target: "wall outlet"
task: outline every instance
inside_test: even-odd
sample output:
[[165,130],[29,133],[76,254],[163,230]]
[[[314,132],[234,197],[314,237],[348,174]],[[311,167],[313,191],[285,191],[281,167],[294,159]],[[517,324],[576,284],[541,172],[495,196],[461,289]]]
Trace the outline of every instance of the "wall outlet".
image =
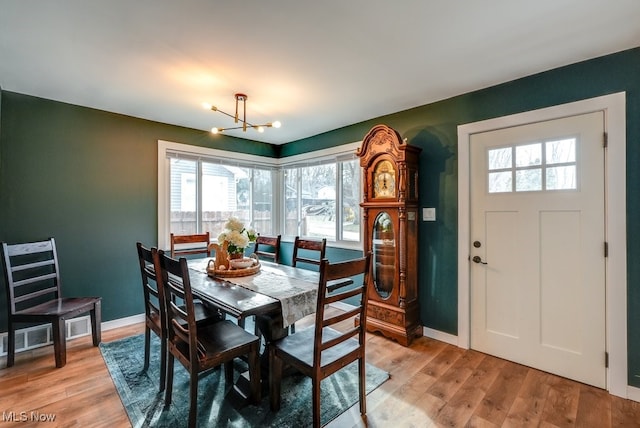
[[423,208],[423,221],[435,221],[436,219],[436,209],[434,208]]

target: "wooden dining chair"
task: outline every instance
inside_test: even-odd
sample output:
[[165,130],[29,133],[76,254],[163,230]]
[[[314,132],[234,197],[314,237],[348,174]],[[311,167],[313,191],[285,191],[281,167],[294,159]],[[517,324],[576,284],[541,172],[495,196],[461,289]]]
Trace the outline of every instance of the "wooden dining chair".
[[63,367],[66,363],[66,320],[85,313],[90,313],[93,345],[98,346],[101,340],[101,297],[62,297],[61,283],[57,253],[54,237],[43,241],[15,244],[2,243],[5,284],[7,288],[8,320],[8,332],[7,367],[13,366],[15,358],[15,323],[50,323],[52,327],[52,336],[56,367]]
[[279,263],[280,258],[279,258],[281,238],[281,234],[275,237],[258,235],[256,239],[253,252],[260,258],[266,258],[271,260],[276,263]]
[[[228,320],[223,320],[209,325],[197,325],[195,317],[194,303],[186,258],[176,260],[167,256],[162,250],[156,251],[152,250],[161,274],[159,278],[160,287],[164,287],[164,295],[167,309],[168,345],[167,384],[165,395],[165,406],[170,406],[172,397],[174,359],[178,360],[189,373],[190,393],[189,427],[195,427],[197,419],[197,404],[198,374],[224,363],[225,379],[228,384],[233,383],[233,359],[246,356],[249,365],[250,387],[249,401],[256,403],[260,401],[261,391],[260,387],[259,338]],[[184,301],[184,308],[180,307],[174,301]]]
[[[325,258],[326,246],[326,238],[319,240],[302,239],[298,236],[296,236],[294,241],[292,261],[292,266],[296,267],[298,262],[310,264],[317,266],[320,265],[321,260]],[[317,257],[312,257],[313,253],[317,253]]]
[[160,375],[160,383],[159,390],[164,391],[166,383],[167,335],[165,302],[162,287],[158,287],[158,285],[152,252],[152,250],[143,246],[140,242],[136,243],[141,274],[145,309],[145,328],[144,363],[143,369],[146,371],[149,367],[150,353],[150,333],[154,332],[160,340],[161,346]]
[[171,257],[175,258],[182,255],[189,255],[200,254],[206,256],[210,256],[210,251],[208,247],[210,240],[210,236],[209,232],[199,234],[179,235],[172,233],[170,235],[170,245]]
[[[155,264],[153,253],[157,248],[147,248],[142,243],[137,242],[138,259],[140,267],[145,307],[145,331],[144,370],[148,370],[150,357],[150,333],[154,332],[160,340],[161,345],[160,378],[159,390],[164,391],[166,383],[167,359],[167,323],[166,306],[163,287],[159,287],[156,273],[160,270]],[[200,301],[194,300],[194,309],[196,317],[196,324],[201,325],[210,324],[221,320],[225,317],[219,310],[207,307]]]
[[[296,236],[294,241],[292,261],[292,266],[296,268],[298,262],[319,266],[321,261],[325,258],[326,246],[326,238],[319,240],[302,239],[298,236]],[[289,328],[291,333],[295,333],[296,324],[291,324]],[[313,259],[312,255],[317,252],[317,257]]]
[[[362,417],[366,420],[365,359],[365,343],[367,296],[367,284],[369,280],[371,255],[365,257],[348,261],[332,263],[325,259],[321,260],[315,326],[299,331],[269,344],[270,390],[270,405],[272,411],[278,411],[280,407],[281,380],[283,365],[290,366],[312,379],[313,427],[320,427],[320,389],[321,381],[354,361],[358,361],[359,393],[359,406]],[[354,298],[358,301],[358,305],[346,311],[333,312],[327,311],[327,305]],[[363,276],[362,284],[345,290],[344,284],[353,284],[352,277]]]

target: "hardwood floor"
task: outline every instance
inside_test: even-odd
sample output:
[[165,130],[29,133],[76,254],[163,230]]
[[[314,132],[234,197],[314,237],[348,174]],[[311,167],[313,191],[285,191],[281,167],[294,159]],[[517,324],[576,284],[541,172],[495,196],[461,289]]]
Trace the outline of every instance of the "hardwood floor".
[[[367,397],[367,421],[369,427],[582,427],[604,428],[611,427],[640,427],[640,403],[615,397],[601,390],[474,351],[463,350],[448,344],[423,337],[406,348],[375,334],[368,336],[367,361],[391,373],[391,378]],[[0,427],[15,426],[16,422],[5,422],[11,411],[19,419],[23,411],[29,420],[18,426],[76,427],[129,427],[130,424],[98,348],[93,347],[89,336],[69,342],[67,364],[63,369],[55,369],[52,346],[18,354],[15,367],[5,369],[5,357],[0,360]],[[332,428],[362,427],[356,406],[328,425]],[[143,324],[103,332],[103,341],[109,341],[143,332]],[[54,422],[34,422],[30,420],[33,411],[43,418],[54,414]],[[306,323],[297,323],[299,329]]]

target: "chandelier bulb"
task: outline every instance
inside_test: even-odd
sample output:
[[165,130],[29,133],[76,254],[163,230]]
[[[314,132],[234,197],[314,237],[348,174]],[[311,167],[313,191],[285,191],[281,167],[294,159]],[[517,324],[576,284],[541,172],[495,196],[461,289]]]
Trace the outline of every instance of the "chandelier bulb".
[[279,121],[275,121],[272,123],[272,127],[276,128],[280,128],[281,126],[281,122]]
[[264,127],[262,126],[257,126],[257,130],[259,133],[263,133],[264,131]]
[[215,127],[211,129],[211,131],[213,134],[217,134],[219,133],[219,129],[216,127]]

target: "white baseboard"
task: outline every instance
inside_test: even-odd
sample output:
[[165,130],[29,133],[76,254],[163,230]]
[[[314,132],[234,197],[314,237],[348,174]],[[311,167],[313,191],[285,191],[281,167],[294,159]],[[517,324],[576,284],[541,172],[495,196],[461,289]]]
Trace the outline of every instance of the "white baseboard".
[[458,343],[458,336],[454,335],[433,329],[425,327],[423,327],[423,335],[427,337],[447,343],[455,346],[459,346]]
[[631,386],[627,386],[627,398],[634,401],[639,402],[640,402],[640,388],[635,387]]
[[127,317],[118,319],[105,322],[101,324],[102,331],[106,331],[127,326],[138,323],[145,323],[145,314],[143,313],[141,314],[134,315]]

